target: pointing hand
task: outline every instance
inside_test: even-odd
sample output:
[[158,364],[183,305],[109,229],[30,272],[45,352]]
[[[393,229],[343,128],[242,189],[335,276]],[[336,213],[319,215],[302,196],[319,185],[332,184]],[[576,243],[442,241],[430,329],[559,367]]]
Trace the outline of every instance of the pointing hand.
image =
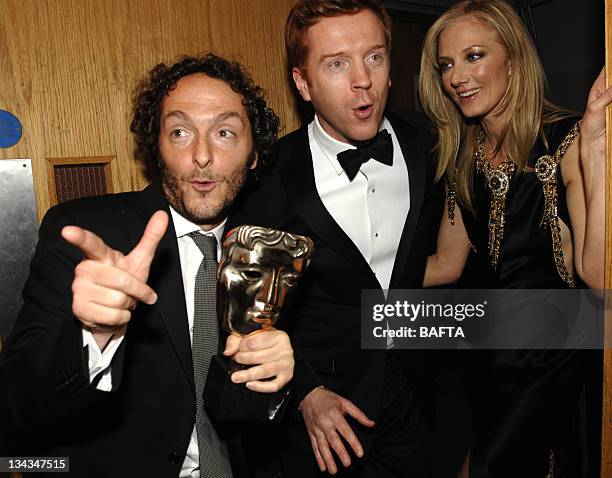
[[150,219],[140,241],[129,254],[125,255],[109,247],[96,234],[76,226],[65,226],[61,233],[64,239],[80,249],[86,257],[75,267],[75,275],[72,286],[73,297],[72,310],[76,318],[86,327],[92,330],[98,344],[105,343],[105,338],[112,333],[124,331],[138,302],[153,304],[157,299],[157,295],[147,284],[150,268],[156,249],[168,226],[168,215],[163,211],[157,211]]

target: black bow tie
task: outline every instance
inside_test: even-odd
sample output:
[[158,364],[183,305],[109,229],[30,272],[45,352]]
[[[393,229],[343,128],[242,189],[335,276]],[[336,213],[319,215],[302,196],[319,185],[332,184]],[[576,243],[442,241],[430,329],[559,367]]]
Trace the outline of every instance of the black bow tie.
[[393,165],[393,147],[391,135],[385,130],[381,130],[374,138],[361,144],[355,149],[349,149],[337,154],[337,158],[350,181],[353,181],[362,164],[366,162],[371,158],[389,166]]

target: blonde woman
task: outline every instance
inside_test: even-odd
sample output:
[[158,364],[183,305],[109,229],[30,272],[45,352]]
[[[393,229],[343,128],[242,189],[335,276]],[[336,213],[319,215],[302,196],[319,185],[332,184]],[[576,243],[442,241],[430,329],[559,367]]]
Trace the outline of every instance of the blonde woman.
[[[433,24],[425,40],[421,66],[420,93],[424,111],[438,130],[438,177],[447,183],[447,209],[441,223],[436,254],[429,257],[424,282],[425,287],[455,282],[470,259],[470,288],[570,288],[584,285],[603,289],[604,247],[605,109],[612,97],[601,74],[590,92],[586,115],[581,119],[544,99],[545,78],[537,53],[519,17],[504,0],[467,0],[454,5]],[[567,452],[571,430],[570,419],[583,383],[586,355],[573,351],[497,351],[480,357],[482,379],[475,408],[474,435],[470,461],[471,476],[543,476],[551,472],[558,476],[572,464]]]

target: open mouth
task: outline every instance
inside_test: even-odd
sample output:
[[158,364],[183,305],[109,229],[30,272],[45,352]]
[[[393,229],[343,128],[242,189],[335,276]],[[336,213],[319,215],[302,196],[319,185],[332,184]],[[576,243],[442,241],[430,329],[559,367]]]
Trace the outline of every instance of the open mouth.
[[212,181],[196,180],[190,182],[192,186],[196,191],[201,192],[208,192],[212,191],[215,187],[216,186],[216,182]]
[[370,117],[372,115],[374,107],[370,104],[366,105],[363,105],[353,109],[354,115],[360,119],[366,119]]
[[462,99],[468,99],[472,98],[482,90],[482,88],[476,88],[464,92],[458,93],[458,96]]
[[264,312],[259,310],[255,310],[251,309],[248,314],[250,320],[257,323],[267,325],[274,325],[278,319],[278,311]]

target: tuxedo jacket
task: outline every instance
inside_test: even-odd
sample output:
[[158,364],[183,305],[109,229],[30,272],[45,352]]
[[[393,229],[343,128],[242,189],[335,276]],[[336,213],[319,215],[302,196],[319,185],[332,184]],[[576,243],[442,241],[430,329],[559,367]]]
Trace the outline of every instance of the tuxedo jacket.
[[[355,245],[327,211],[316,189],[307,125],[303,125],[300,129],[282,138],[278,143],[273,167],[260,178],[259,187],[244,191],[231,218],[232,226],[246,223],[276,228],[310,237],[314,242],[314,255],[308,269],[301,278],[294,302],[283,314],[280,326],[289,332],[296,354],[296,364],[293,382],[293,416],[297,427],[301,427],[297,408],[304,397],[316,387],[322,385],[352,401],[374,421],[378,419],[383,386],[386,350],[361,350],[360,310],[362,289],[382,289],[372,270]],[[388,114],[408,168],[410,193],[410,209],[406,218],[392,274],[390,288],[421,288],[429,248],[435,243],[432,221],[439,221],[443,198],[441,188],[434,183],[435,165],[432,158],[429,134],[396,115]],[[375,438],[375,430],[354,426],[366,453]],[[416,353],[406,363],[417,373],[422,372],[421,362],[417,365]],[[303,452],[313,455],[304,429],[299,432],[303,439]],[[388,204],[388,221],[394,221],[394,204]]]
[[[154,183],[143,191],[79,200],[54,207],[46,214],[39,232],[40,237],[24,292],[25,303],[0,359],[0,422],[12,456],[68,456],[72,476],[95,477],[177,477],[183,462],[195,421],[195,393],[189,331],[176,237],[172,220],[158,247],[150,271],[149,284],[158,294],[158,302],[151,306],[140,304],[134,312],[125,337],[112,362],[113,391],[109,392],[98,391],[90,384],[86,353],[82,345],[81,323],[71,314],[71,288],[76,264],[83,259],[82,253],[59,236],[64,225],[77,225],[96,233],[112,248],[127,254],[137,244],[151,215],[158,209],[169,211],[159,183]],[[236,476],[244,476],[246,470],[239,444],[232,430],[220,428],[221,435],[227,438]]]

